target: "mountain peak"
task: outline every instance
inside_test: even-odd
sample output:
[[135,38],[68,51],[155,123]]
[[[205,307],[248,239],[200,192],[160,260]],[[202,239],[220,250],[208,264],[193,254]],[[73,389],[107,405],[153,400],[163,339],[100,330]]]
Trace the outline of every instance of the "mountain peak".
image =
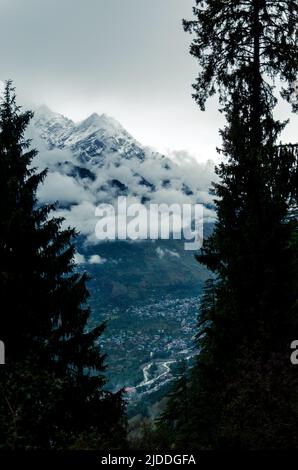
[[103,124],[107,124],[111,125],[115,128],[123,129],[122,125],[114,118],[110,116],[105,113],[103,113],[99,118]]
[[109,134],[113,134],[116,132],[127,133],[121,124],[117,120],[110,116],[104,113],[100,115],[93,113],[79,124],[79,128],[86,130],[91,127],[97,130],[102,131]]
[[61,114],[53,112],[46,105],[42,105],[37,111],[35,116],[34,125],[41,137],[46,140],[50,148],[56,147],[61,148],[71,148],[73,152],[79,155],[81,162],[85,162],[89,161],[91,157],[101,165],[104,159],[104,154],[115,154],[122,155],[129,159],[135,156],[139,159],[144,158],[144,151],[142,147],[126,130],[116,119],[104,113],[100,115],[94,112],[85,119],[79,122],[74,122]]
[[108,115],[104,113],[100,115],[97,113],[95,112],[90,115],[90,116],[86,118],[83,122],[88,122],[93,123],[93,122],[102,124],[107,123],[116,123],[119,125],[120,125],[115,119]]
[[35,116],[39,119],[40,119],[51,122],[52,120],[69,124],[73,124],[73,121],[60,113],[55,112],[50,109],[47,105],[43,104],[37,108],[35,112]]
[[56,115],[47,105],[43,104],[44,105],[39,106],[36,110],[35,114],[37,115],[41,115],[49,117]]
[[98,113],[95,112],[91,114],[86,120],[87,121],[96,121],[101,118],[100,117],[98,114]]

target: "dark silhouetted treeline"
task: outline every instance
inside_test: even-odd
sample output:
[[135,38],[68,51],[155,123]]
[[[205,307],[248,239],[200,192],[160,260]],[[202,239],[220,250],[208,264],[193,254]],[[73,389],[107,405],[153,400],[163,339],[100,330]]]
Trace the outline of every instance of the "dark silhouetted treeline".
[[194,98],[203,111],[207,97],[217,92],[220,98],[220,108],[228,121],[221,132],[223,143],[221,151],[223,162],[216,169],[221,181],[212,188],[216,197],[217,221],[213,234],[208,238],[197,259],[212,271],[214,276],[206,286],[198,320],[197,344],[199,351],[195,365],[184,380],[180,379],[157,426],[157,430],[150,435],[151,446],[208,449],[281,449],[298,447],[298,368],[291,364],[291,342],[298,338],[297,269],[297,145],[279,145],[280,134],[286,124],[275,119],[273,115],[278,96],[274,84],[274,79],[283,86],[281,96],[292,104],[293,112],[297,111],[297,99],[294,88],[298,70],[298,47],[297,38],[298,8],[297,1],[280,1],[253,0],[241,1],[212,0],[196,2],[193,21],[184,21],[185,30],[193,35],[191,53],[198,62],[199,72],[194,88]]
[[52,205],[39,205],[36,196],[38,185],[42,183],[47,172],[38,173],[31,163],[37,151],[30,149],[30,141],[25,141],[24,134],[32,116],[32,112],[22,112],[17,105],[13,84],[8,80],[0,107],[0,292],[1,303],[0,335],[6,349],[6,364],[0,367],[0,449],[100,449],[125,447],[126,425],[122,392],[114,394],[105,391],[104,364],[105,357],[99,349],[98,340],[103,330],[103,325],[88,330],[87,324],[90,312],[86,302],[89,295],[86,286],[86,275],[78,274],[73,260],[75,231],[71,229],[61,230],[62,220],[51,215]]

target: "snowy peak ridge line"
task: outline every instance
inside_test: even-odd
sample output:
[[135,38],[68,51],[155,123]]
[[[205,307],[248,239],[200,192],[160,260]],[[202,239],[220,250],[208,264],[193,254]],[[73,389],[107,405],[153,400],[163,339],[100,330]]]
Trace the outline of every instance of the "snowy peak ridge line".
[[95,126],[98,129],[105,129],[106,131],[115,132],[123,132],[128,135],[129,135],[127,132],[119,122],[115,119],[111,117],[104,113],[100,115],[96,113],[92,113],[89,117],[77,124],[81,127]]
[[111,137],[118,133],[128,138],[135,140],[116,119],[104,113],[100,115],[96,113],[93,113],[88,117],[82,121],[76,122],[59,113],[54,112],[47,107],[49,106],[43,105],[36,110],[34,119],[36,128],[40,130],[45,130],[45,126],[49,128],[54,124],[60,125],[62,131],[63,127],[67,135],[70,129],[74,133],[86,132],[91,134],[94,132],[100,132]]
[[118,121],[106,114],[99,115],[94,113],[84,120],[76,123],[62,115],[51,111],[48,107],[43,105],[37,110],[34,120],[34,127],[39,137],[46,141],[48,149],[59,148],[68,148],[80,159],[81,163],[88,162],[101,166],[103,162],[103,153],[107,158],[108,155],[117,153],[126,158],[136,157],[140,159],[144,159],[144,149],[123,127]]
[[64,137],[67,133],[71,133],[75,125],[73,121],[58,113],[51,111],[46,105],[42,105],[35,113],[33,119],[34,127],[37,132],[38,136],[45,140],[48,145],[49,149],[63,146],[62,142]]
[[180,163],[176,163],[172,160],[140,144],[114,119],[104,114],[100,115],[93,113],[88,118],[76,123],[42,105],[35,114],[30,127],[31,137],[39,152],[33,164],[40,169],[48,168],[48,174],[43,185],[38,189],[38,199],[43,203],[58,202],[57,214],[65,219],[65,227],[73,226],[85,237],[88,243],[98,243],[94,228],[97,221],[95,210],[99,203],[109,203],[114,205],[119,196],[126,196],[129,203],[134,202],[144,204],[190,204],[201,203],[205,205],[204,218],[214,220],[214,209],[213,198],[209,193],[211,181],[216,179],[213,170],[208,163],[199,165],[182,152]]

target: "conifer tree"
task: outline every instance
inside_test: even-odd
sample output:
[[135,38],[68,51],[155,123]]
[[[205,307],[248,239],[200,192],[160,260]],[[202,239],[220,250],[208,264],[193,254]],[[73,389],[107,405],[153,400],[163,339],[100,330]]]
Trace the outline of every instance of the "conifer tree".
[[16,103],[16,97],[12,82],[8,80],[0,108],[0,252],[1,338],[6,348],[6,364],[0,370],[0,448],[99,448],[107,446],[121,446],[125,439],[125,423],[122,392],[115,394],[105,391],[104,363],[105,357],[100,351],[98,341],[105,326],[101,325],[91,330],[88,326],[90,311],[86,303],[89,294],[86,286],[87,276],[78,272],[73,261],[75,229],[61,230],[62,219],[51,215],[54,205],[39,205],[35,194],[46,175],[46,171],[38,173],[31,163],[37,152],[30,149],[30,141],[24,138],[26,129],[33,114],[29,111],[23,113]]
[[[273,112],[277,102],[273,80],[277,78],[283,83],[282,96],[290,103],[298,70],[298,54],[297,31],[298,9],[297,1],[291,0],[276,2],[265,0],[230,1],[222,0],[196,1],[193,21],[184,21],[185,30],[194,35],[190,53],[198,60],[200,70],[194,89],[194,98],[203,110],[207,99],[217,92],[220,100],[221,111],[225,113],[227,123],[222,132],[224,162],[216,169],[221,181],[214,188],[217,210],[217,222],[213,233],[205,243],[198,260],[206,265],[215,275],[214,283],[205,293],[198,336],[199,355],[192,373],[190,392],[191,422],[187,430],[189,446],[203,448],[277,448],[298,447],[298,440],[295,428],[298,416],[298,376],[290,361],[290,343],[298,334],[297,289],[297,246],[293,240],[297,240],[297,218],[290,216],[297,205],[297,145],[277,145],[278,136],[286,124],[274,119]],[[297,111],[297,104],[293,101],[293,111]]]
[[[187,435],[190,422],[190,414],[192,411],[189,407],[189,376],[188,378],[189,373],[186,359],[178,362],[178,366],[177,377],[170,393],[168,396],[168,402],[164,411],[156,423],[156,429],[155,433],[158,437],[158,441],[157,445],[162,446],[159,448],[166,448],[172,440],[178,441],[181,447],[182,448],[187,447],[188,441],[188,437]],[[164,432],[166,427],[168,432]]]

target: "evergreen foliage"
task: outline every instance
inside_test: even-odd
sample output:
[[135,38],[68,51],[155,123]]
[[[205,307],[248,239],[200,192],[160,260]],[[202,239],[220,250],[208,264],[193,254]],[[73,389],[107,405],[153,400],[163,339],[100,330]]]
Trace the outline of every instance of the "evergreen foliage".
[[86,285],[87,275],[78,273],[73,259],[75,230],[69,228],[64,231],[61,227],[63,220],[52,216],[53,205],[39,205],[36,196],[37,189],[46,176],[46,171],[38,173],[31,163],[37,151],[30,149],[30,141],[25,139],[24,134],[32,116],[32,111],[22,112],[16,103],[16,97],[12,83],[8,80],[0,109],[0,262],[1,338],[6,348],[6,364],[0,368],[0,449],[47,448],[95,448],[118,447],[125,444],[125,419],[122,392],[114,394],[105,391],[104,363],[105,357],[101,352],[98,344],[104,325],[92,329],[88,327],[90,311],[86,303],[89,295]]
[[[217,220],[214,230],[198,256],[199,262],[204,264],[215,274],[206,289],[202,303],[197,339],[199,352],[188,386],[190,418],[187,428],[182,418],[175,422],[176,436],[170,431],[173,421],[167,417],[160,426],[169,436],[169,445],[180,447],[216,449],[238,448],[253,449],[298,447],[296,425],[298,418],[298,372],[290,361],[290,344],[298,335],[297,286],[297,158],[298,150],[296,145],[279,145],[278,137],[286,124],[275,120],[273,114],[276,103],[274,80],[279,79],[283,85],[281,96],[290,102],[293,95],[298,68],[298,49],[297,36],[298,8],[297,1],[240,0],[236,1],[217,0],[196,1],[193,21],[184,21],[185,30],[194,35],[190,53],[198,60],[200,70],[194,89],[194,98],[203,110],[207,98],[217,92],[220,100],[221,111],[226,115],[227,124],[221,132],[223,143],[223,162],[216,169],[221,181],[212,188],[216,196]],[[293,111],[297,111],[297,101],[293,100]]]

